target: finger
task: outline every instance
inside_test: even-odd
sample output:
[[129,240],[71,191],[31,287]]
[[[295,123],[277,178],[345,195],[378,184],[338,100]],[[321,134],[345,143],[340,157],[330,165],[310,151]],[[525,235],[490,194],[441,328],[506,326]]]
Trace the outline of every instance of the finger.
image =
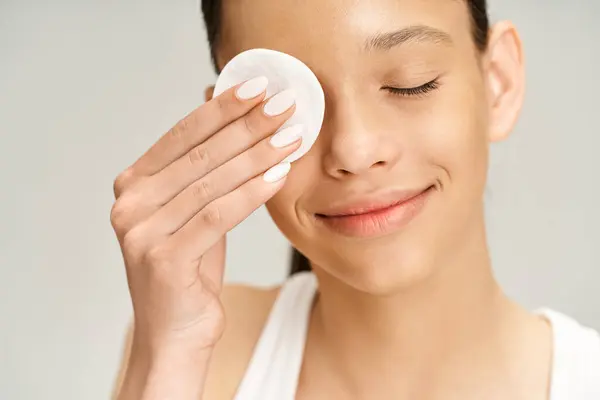
[[272,137],[263,140],[247,151],[241,154],[194,183],[181,192],[172,200],[160,208],[141,225],[142,229],[159,237],[166,236],[172,234],[183,226],[208,204],[234,190],[279,162],[299,148],[301,141],[302,130],[296,125],[283,130]]
[[[261,107],[257,107],[250,113],[231,124],[184,156],[153,176],[141,178],[134,187],[129,190],[122,202],[132,204],[139,204],[131,209],[126,216],[128,226],[133,226],[146,219],[162,206],[170,201],[187,187],[219,166],[237,156],[263,138],[277,130],[294,112],[294,98],[289,91],[279,93],[273,97]],[[264,110],[274,103],[278,104],[279,113],[272,115],[267,115]],[[245,170],[257,174],[280,160],[276,160],[271,164],[261,164],[265,169],[259,170],[251,168]],[[197,187],[198,191],[207,192],[205,188]],[[273,157],[267,157],[263,159],[268,162]],[[209,185],[208,181],[203,181],[202,185]]]
[[[285,95],[291,92],[282,92],[270,99],[264,106],[257,107],[248,114],[229,125],[149,179],[138,188],[145,192],[144,198],[149,199],[152,193],[152,202],[159,205],[165,204],[191,184],[250,148],[266,137],[274,133],[289,118],[293,115],[295,109],[293,96]],[[279,108],[285,110],[281,113],[271,117],[263,111],[273,101],[279,101],[284,105]]]
[[264,99],[266,87],[268,83],[267,78],[260,77],[248,81],[232,88],[202,105],[192,112],[179,122],[155,143],[132,167],[137,175],[151,175],[156,173],[229,124],[247,113]]
[[235,190],[209,204],[199,212],[179,230],[169,237],[163,244],[160,250],[172,255],[177,258],[178,265],[186,265],[191,260],[197,260],[224,235],[236,226],[274,195],[284,185],[285,177],[292,166],[288,163],[281,163],[270,169],[263,175],[258,176],[247,182]]

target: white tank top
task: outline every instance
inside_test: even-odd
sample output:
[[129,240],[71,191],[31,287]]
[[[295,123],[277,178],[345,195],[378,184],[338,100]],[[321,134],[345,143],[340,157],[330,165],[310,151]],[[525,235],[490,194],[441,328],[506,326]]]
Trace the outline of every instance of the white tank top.
[[[317,289],[317,279],[312,273],[304,272],[293,276],[285,282],[274,304],[257,344],[245,375],[234,400],[293,400],[297,389],[312,303]],[[579,324],[568,316],[549,309],[541,309],[536,312],[546,318],[552,323],[554,348],[550,400],[600,400],[600,335],[595,331]]]

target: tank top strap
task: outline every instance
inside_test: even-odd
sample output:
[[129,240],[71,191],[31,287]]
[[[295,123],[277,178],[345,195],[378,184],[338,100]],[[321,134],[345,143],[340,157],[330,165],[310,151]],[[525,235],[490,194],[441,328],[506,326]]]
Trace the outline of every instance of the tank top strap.
[[583,325],[571,317],[557,311],[547,308],[536,309],[537,314],[545,317],[551,323],[553,334],[553,364],[551,376],[550,400],[575,400],[600,399],[600,334],[591,328]]
[[293,400],[297,389],[302,362],[311,309],[317,288],[317,279],[311,272],[303,272],[290,277],[283,285],[270,313],[256,346],[245,375],[239,387],[235,400]]

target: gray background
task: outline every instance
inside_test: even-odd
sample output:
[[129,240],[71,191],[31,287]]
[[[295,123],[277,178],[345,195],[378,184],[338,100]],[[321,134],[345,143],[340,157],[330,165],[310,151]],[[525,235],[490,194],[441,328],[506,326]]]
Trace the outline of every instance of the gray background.
[[[4,1],[0,2],[0,287],[0,399],[107,399],[119,357],[123,333],[131,311],[119,249],[109,223],[113,178],[183,115],[202,102],[204,86],[214,81],[197,2],[189,0],[97,1]],[[528,307],[549,306],[572,315],[586,324],[600,329],[600,267],[597,249],[600,241],[599,134],[597,130],[600,52],[600,4],[597,0],[559,1],[504,0],[493,3],[493,19],[510,18],[520,27],[528,58],[528,98],[519,126],[510,141],[494,147],[488,195],[489,229],[496,273],[508,292]],[[227,280],[264,285],[279,283],[286,275],[287,244],[262,208],[230,235]]]

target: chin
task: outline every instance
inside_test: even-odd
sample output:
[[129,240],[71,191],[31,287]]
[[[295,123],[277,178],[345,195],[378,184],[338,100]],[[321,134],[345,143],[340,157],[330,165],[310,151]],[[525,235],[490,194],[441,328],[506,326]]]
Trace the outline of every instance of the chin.
[[316,273],[324,273],[353,288],[365,293],[384,296],[412,287],[425,280],[434,273],[434,261],[430,255],[434,253],[432,248],[421,243],[419,247],[406,243],[389,243],[383,241],[377,243],[361,244],[357,243],[330,247],[322,257],[318,257],[321,261],[315,268],[321,270]]

